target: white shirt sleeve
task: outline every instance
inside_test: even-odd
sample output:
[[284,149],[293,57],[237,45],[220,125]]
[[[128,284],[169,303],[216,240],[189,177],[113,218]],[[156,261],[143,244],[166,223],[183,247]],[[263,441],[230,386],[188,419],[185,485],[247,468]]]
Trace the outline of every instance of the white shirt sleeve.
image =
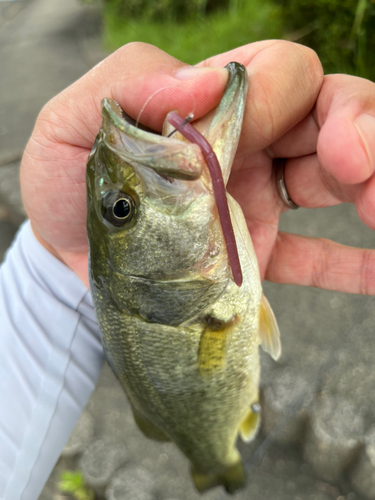
[[72,271],[48,252],[35,238],[28,221],[21,228],[0,269],[0,500],[36,500],[74,427],[94,388],[102,367],[104,357],[90,292]]

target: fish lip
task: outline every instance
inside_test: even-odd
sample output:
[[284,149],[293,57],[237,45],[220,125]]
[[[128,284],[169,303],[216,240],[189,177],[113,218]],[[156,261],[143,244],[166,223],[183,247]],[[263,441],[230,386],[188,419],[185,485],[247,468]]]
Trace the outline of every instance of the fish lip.
[[[101,103],[102,107],[101,113],[103,118],[102,129],[102,139],[108,148],[128,162],[141,164],[166,177],[184,180],[198,180],[206,166],[201,149],[196,143],[179,140],[174,136],[170,137],[137,127],[133,124],[117,102],[109,98],[104,98]],[[229,150],[236,150],[239,138],[244,108],[243,96],[247,93],[248,83],[246,70],[244,66],[236,62],[231,62],[225,66],[228,72],[228,79],[223,96],[206,129],[202,134],[214,149],[212,141],[215,137],[209,137],[212,126],[215,133],[228,118],[228,112],[235,117],[239,126],[230,126],[230,135],[225,137],[230,139],[232,146]],[[227,172],[230,167],[228,162],[224,168]],[[241,119],[237,119],[242,114]]]
[[136,280],[158,284],[163,283],[169,283],[173,282],[177,283],[190,283],[193,281],[202,281],[202,285],[205,281],[207,284],[216,282],[212,280],[206,278],[202,278],[197,272],[197,276],[192,276],[188,279],[179,277],[176,275],[171,275],[166,279],[160,279],[154,275],[140,275],[132,273],[125,273],[115,268],[110,261],[109,266],[111,271],[123,277],[127,278],[131,278]]
[[154,274],[146,275],[137,274],[133,273],[127,273],[117,270],[109,258],[108,268],[114,273],[122,277],[152,283],[158,284],[165,283],[165,284],[170,283],[190,284],[193,282],[201,282],[202,286],[205,284],[208,286],[210,286],[221,281],[228,281],[228,277],[225,277],[225,279],[212,279],[202,276],[198,271],[194,274],[191,275],[186,278],[181,278],[181,272],[177,272],[163,279]]
[[201,175],[204,162],[201,151],[198,145],[179,140],[173,137],[170,138],[135,127],[122,114],[122,109],[116,102],[109,98],[103,98],[102,103],[102,115],[103,119],[101,133],[103,141],[108,149],[130,164],[140,164],[155,171],[159,174],[175,179],[188,180],[197,180]]
[[[145,127],[137,126],[133,125],[132,121],[136,122],[125,113],[117,101],[110,98],[103,98],[101,102],[101,112],[102,116],[110,120],[116,128],[135,137],[141,137],[152,142],[157,138],[162,138],[172,144],[181,144],[186,146],[185,142],[175,138],[174,136],[164,136]],[[228,80],[224,90],[224,94],[233,83],[235,79],[239,77],[245,81],[246,79],[246,68],[240,63],[234,61],[227,64],[225,68],[228,72]]]
[[[131,123],[130,119],[123,111],[120,105],[115,100],[108,98],[103,98],[101,102],[101,110],[102,116],[110,120],[116,128],[135,137],[140,137],[153,143],[156,139],[160,138],[172,144],[182,144],[186,146],[185,142],[179,140],[174,137],[169,137],[163,136],[155,131],[146,130],[143,128],[137,127]],[[112,105],[115,104],[115,107]]]

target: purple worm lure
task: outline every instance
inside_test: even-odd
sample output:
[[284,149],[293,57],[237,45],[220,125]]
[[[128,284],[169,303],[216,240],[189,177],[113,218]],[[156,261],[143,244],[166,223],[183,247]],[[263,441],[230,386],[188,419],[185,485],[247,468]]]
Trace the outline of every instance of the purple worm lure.
[[200,148],[207,164],[211,176],[214,194],[223,233],[227,249],[229,262],[231,268],[234,281],[238,287],[241,287],[243,280],[242,272],[236,243],[228,205],[225,187],[219,162],[211,146],[201,133],[196,130],[187,120],[182,118],[177,112],[171,112],[168,117],[168,122],[172,125],[187,139],[191,142],[197,144]]

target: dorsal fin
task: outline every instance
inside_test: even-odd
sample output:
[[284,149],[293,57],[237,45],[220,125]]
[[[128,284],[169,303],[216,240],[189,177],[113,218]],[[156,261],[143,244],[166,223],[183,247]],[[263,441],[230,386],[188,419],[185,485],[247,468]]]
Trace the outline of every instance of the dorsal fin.
[[281,351],[280,334],[276,319],[274,314],[269,303],[264,294],[263,293],[260,307],[259,328],[259,332],[260,342],[263,349],[266,352],[274,359],[276,360],[280,357]]

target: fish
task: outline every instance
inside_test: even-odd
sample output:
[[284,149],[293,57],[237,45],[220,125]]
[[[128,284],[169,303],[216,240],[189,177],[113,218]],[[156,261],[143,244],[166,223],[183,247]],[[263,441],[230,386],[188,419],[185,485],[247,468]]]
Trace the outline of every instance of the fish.
[[[236,446],[238,435],[246,442],[253,440],[260,426],[259,382],[260,376],[259,345],[276,360],[281,352],[279,328],[272,310],[263,293],[256,256],[241,207],[229,194],[225,193],[242,275],[240,280],[235,280],[209,169],[199,144],[191,142],[171,124],[171,114],[167,115],[161,135],[141,128],[110,98],[102,100],[102,124],[87,162],[87,230],[89,245],[89,276],[92,295],[107,360],[124,389],[132,408],[136,424],[147,437],[160,441],[173,441],[190,462],[192,478],[199,493],[221,485],[231,494],[245,486],[246,478],[241,456]],[[240,137],[248,89],[248,78],[245,67],[235,61],[227,65],[228,81],[218,108],[195,125],[212,148],[220,165],[224,187],[228,181]]]

